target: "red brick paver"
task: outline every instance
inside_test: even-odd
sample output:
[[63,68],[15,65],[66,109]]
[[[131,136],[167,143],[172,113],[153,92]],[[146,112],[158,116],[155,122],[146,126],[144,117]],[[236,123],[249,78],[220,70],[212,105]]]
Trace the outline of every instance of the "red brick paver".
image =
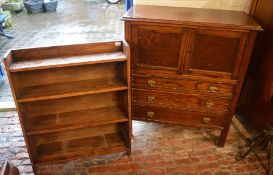
[[[211,129],[202,129],[173,125],[143,122],[133,122],[132,156],[128,157],[124,153],[68,162],[63,164],[41,166],[37,168],[37,174],[50,175],[145,175],[224,175],[261,175],[266,174],[267,161],[265,153],[260,152],[256,155],[252,154],[244,160],[240,161],[234,160],[237,156],[248,148],[247,139],[253,137],[253,131],[245,129],[246,128],[234,117],[227,142],[224,148],[220,148],[216,144],[219,135],[219,131]],[[12,164],[19,166],[21,174],[33,174],[32,170],[26,149],[19,122],[16,112],[7,112],[5,113],[0,113],[0,134],[1,144],[0,142],[1,163],[5,160],[10,160]]]

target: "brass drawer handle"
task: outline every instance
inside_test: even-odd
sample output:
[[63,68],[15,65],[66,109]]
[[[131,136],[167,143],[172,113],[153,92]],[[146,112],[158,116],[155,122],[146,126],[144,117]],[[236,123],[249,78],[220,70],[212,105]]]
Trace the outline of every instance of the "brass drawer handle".
[[148,80],[147,84],[149,88],[150,87],[155,87],[156,86],[156,82],[153,80]]
[[214,93],[218,91],[218,88],[214,86],[209,86],[209,88],[208,88],[210,92]]
[[206,105],[207,108],[212,108],[214,105],[214,103],[212,102],[207,102]]
[[203,119],[203,123],[208,123],[212,120],[210,118],[206,117],[204,118]]
[[147,101],[150,102],[154,101],[156,97],[152,96],[147,96]]
[[147,117],[152,118],[154,117],[154,112],[150,111],[148,112],[147,113]]

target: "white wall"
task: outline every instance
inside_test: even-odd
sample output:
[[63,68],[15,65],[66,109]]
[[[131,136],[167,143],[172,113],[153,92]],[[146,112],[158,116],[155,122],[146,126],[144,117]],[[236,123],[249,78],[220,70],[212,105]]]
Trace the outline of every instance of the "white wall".
[[222,9],[231,10],[244,11],[248,12],[250,7],[251,1],[253,0],[134,0],[134,4],[155,5],[169,6],[182,7],[186,7],[203,8]]

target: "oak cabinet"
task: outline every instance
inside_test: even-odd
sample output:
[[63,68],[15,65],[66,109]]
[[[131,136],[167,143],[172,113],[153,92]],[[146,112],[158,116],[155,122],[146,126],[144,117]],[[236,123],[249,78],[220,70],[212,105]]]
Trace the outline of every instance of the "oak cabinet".
[[237,103],[240,92],[257,32],[262,28],[246,14],[242,12],[202,9],[167,7],[136,5],[128,11],[123,18],[125,22],[125,38],[131,47],[131,70],[132,92],[132,118],[138,120],[174,123],[193,126],[218,128],[222,131],[219,141],[219,146],[224,146],[235,107]]

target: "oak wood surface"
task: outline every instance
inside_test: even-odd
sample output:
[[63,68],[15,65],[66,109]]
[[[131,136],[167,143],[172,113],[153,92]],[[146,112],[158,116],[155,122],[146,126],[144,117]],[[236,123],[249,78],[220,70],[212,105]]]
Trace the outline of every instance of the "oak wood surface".
[[[142,120],[147,121],[153,121],[160,122],[173,123],[192,126],[206,127],[213,128],[223,129],[224,125],[224,116],[228,114],[227,113],[221,114],[216,114],[197,112],[194,111],[180,110],[173,108],[162,107],[158,107],[147,105],[142,105],[133,105],[133,110],[132,114],[134,119]],[[148,115],[149,111],[154,113],[152,117]]]
[[14,85],[14,82],[12,78],[12,76],[8,69],[14,60],[14,56],[8,51],[4,56],[4,63],[7,75],[9,81],[10,89],[11,87],[12,96],[14,100],[18,114],[18,115],[22,130],[24,139],[26,144],[27,152],[28,152],[31,164],[33,165],[33,160],[32,155],[36,154],[33,152],[32,145],[28,142],[28,138],[26,137],[25,130],[25,120],[22,114],[23,111],[20,108],[19,102],[18,104],[16,97],[15,90],[19,84],[20,83],[15,83]]
[[27,61],[34,60],[40,60],[54,58],[67,57],[71,57],[87,55],[102,54],[117,52],[121,52],[122,48],[122,41],[108,41],[106,42],[92,43],[76,44],[70,45],[50,46],[40,47],[26,48],[16,49],[10,50],[10,52],[13,56],[14,60],[13,62]]
[[50,162],[51,163],[57,162],[61,162],[67,159],[75,159],[87,157],[104,154],[111,154],[111,153],[127,151],[127,148],[125,144],[123,133],[115,133],[89,137],[61,142],[54,142],[47,144],[42,144],[38,146],[37,151],[37,164]]
[[120,77],[119,79],[123,79],[126,83],[122,67],[126,62],[115,62],[113,63],[108,63],[88,65],[84,65],[70,67],[66,67],[50,69],[35,70],[31,71],[15,72],[11,73],[14,80],[12,80],[20,83],[17,83],[16,91],[28,87],[47,85],[62,83],[90,80],[105,79],[105,80]]
[[[123,91],[109,92],[94,94],[85,95],[77,96],[62,98],[47,100],[42,100],[24,103],[21,103],[20,107],[25,111],[26,111],[30,112],[25,114],[27,119],[29,116],[30,118],[42,115],[48,115],[62,113],[77,111],[101,108],[104,108],[118,106],[124,106],[126,103],[122,100],[126,95],[126,90]],[[125,107],[124,110],[126,109]]]
[[273,26],[272,22],[273,18],[273,2],[269,0],[253,0],[250,12],[250,14],[253,18],[259,22],[265,31],[258,34],[257,39],[251,59],[247,74],[245,83],[240,97],[239,104],[239,109],[242,114],[250,120],[253,126],[259,130],[263,130],[267,125],[273,123]]
[[115,52],[113,53],[103,53],[91,55],[78,56],[70,57],[52,58],[39,60],[21,61],[16,62],[11,65],[10,70],[11,72],[15,72],[31,70],[45,69],[69,66],[75,66],[85,64],[85,65],[90,64],[95,64],[99,63],[125,61],[126,57],[123,52]]
[[[209,82],[197,80],[185,79],[162,78],[158,77],[150,76],[134,75],[132,77],[132,83],[133,87],[138,88],[145,88],[157,90],[163,89],[168,91],[179,92],[187,92],[205,94],[213,96],[219,96],[219,95],[228,97],[232,98],[233,94],[233,85],[220,82]],[[148,86],[148,81],[150,80],[155,81],[155,86],[151,87]],[[218,89],[214,92],[210,92],[210,87],[215,87]]]
[[[126,40],[131,46],[131,65],[133,94],[132,95],[133,105],[132,109],[133,113],[133,119],[148,121],[157,121],[171,123],[176,123],[186,125],[208,127],[215,127],[221,129],[221,133],[218,144],[220,146],[224,146],[227,136],[246,72],[257,32],[262,30],[261,26],[254,21],[253,19],[243,12],[219,10],[155,6],[135,5],[127,12],[123,18],[125,22]],[[206,103],[203,97],[207,97]]]
[[130,77],[129,64],[127,61],[130,57],[130,49],[128,44],[124,41],[107,42],[61,46],[56,46],[10,50],[5,58],[5,64],[19,116],[31,161],[34,167],[39,164],[60,162],[93,156],[109,154],[120,152],[125,152],[130,155],[131,149],[131,110],[129,110],[131,95],[128,87],[130,82],[126,77]]
[[250,31],[248,38],[248,42],[245,46],[245,51],[243,55],[242,56],[242,61],[239,73],[238,74],[238,83],[234,91],[234,97],[231,103],[231,106],[230,111],[227,118],[226,119],[225,126],[221,133],[218,143],[219,146],[223,147],[225,143],[228,133],[237,105],[238,101],[241,91],[245,78],[246,73],[250,59],[254,45],[257,34],[258,33],[254,31]]
[[150,104],[166,106],[176,106],[177,108],[184,109],[192,109],[209,112],[217,110],[224,111],[228,111],[230,104],[230,99],[228,98],[218,97],[214,97],[197,94],[181,93],[158,91],[157,91],[146,89],[133,89],[132,93],[133,95],[133,102],[143,104]]
[[2,166],[1,164],[0,171],[0,175],[19,175],[20,173],[17,167],[15,166],[10,166],[9,162],[6,161]]
[[10,167],[9,163],[7,162],[5,162],[1,167],[1,175],[9,175]]
[[127,21],[135,21],[157,23],[166,23],[177,24],[198,26],[221,27],[238,29],[257,30],[262,30],[261,26],[259,25],[251,18],[244,12],[236,11],[223,10],[209,9],[202,9],[179,7],[153,6],[145,5],[135,5],[124,15],[123,19]]
[[99,125],[91,127],[86,127],[78,128],[70,130],[57,132],[54,132],[39,134],[27,136],[31,141],[35,147],[36,147],[41,144],[47,144],[57,142],[62,142],[72,140],[80,139],[84,138],[97,136],[101,135],[114,133],[118,132],[122,132],[124,129],[124,127],[122,127],[121,123],[113,123],[111,124]]
[[33,117],[29,118],[27,132],[26,134],[29,135],[37,134],[54,132],[68,130],[85,127],[89,127],[99,125],[103,125],[111,123],[128,122],[128,118],[125,112],[120,107],[116,106],[117,107],[112,107],[98,108],[86,110],[68,112],[55,114],[51,114]]
[[121,79],[116,79],[112,78],[114,79],[99,79],[80,81],[70,81],[72,82],[54,84],[37,86],[29,87],[21,89],[18,94],[18,102],[27,102],[39,100],[43,100],[59,98],[74,96],[81,95],[91,94],[114,91],[125,90],[127,89],[127,87]]

